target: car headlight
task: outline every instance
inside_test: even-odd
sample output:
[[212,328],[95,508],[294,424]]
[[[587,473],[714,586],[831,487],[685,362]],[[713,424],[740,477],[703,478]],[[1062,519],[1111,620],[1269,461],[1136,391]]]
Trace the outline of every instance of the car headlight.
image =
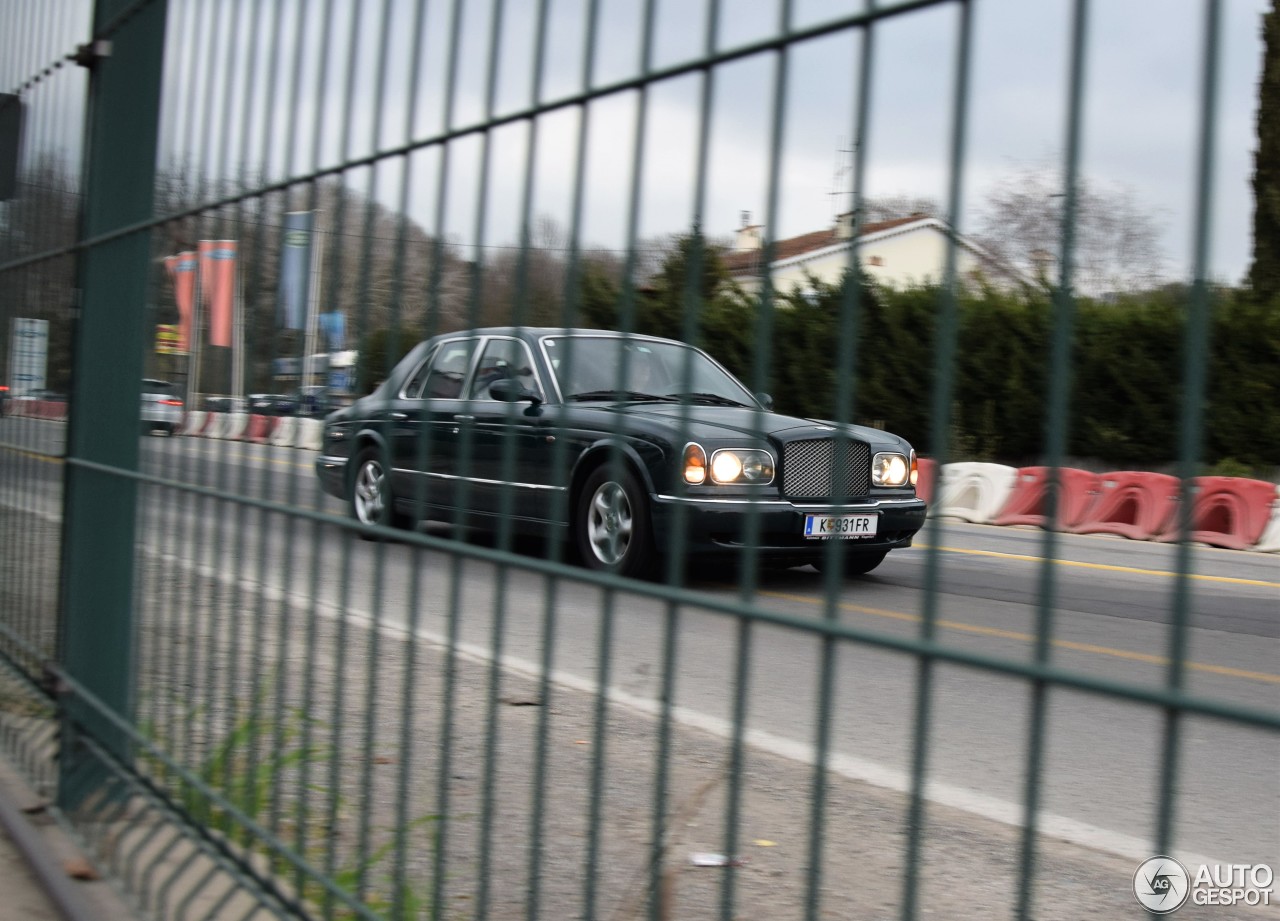
[[683,458],[683,475],[685,482],[691,485],[700,485],[706,482],[707,474],[707,458],[704,449],[695,443],[690,443],[685,448]]
[[890,487],[898,487],[907,485],[910,481],[911,467],[907,457],[901,454],[885,452],[875,454],[872,465],[872,482],[873,486]]
[[711,480],[718,484],[766,484],[772,481],[774,476],[774,465],[772,456],[766,451],[755,449],[722,449],[714,452],[711,459]]

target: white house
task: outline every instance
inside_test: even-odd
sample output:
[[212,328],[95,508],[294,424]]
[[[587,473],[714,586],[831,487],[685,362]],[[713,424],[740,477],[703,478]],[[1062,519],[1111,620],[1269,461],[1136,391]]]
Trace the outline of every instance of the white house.
[[[947,250],[954,236],[956,244],[957,276],[962,282],[983,280],[997,288],[1021,288],[1031,281],[962,235],[953,235],[944,221],[921,214],[862,225],[857,240],[853,239],[852,214],[843,214],[830,229],[777,241],[773,246],[772,278],[775,291],[785,292],[810,286],[810,277],[831,285],[838,283],[849,263],[850,249],[855,247],[864,274],[882,284],[894,288],[941,282],[945,277]],[[762,227],[743,223],[732,251],[726,254],[725,263],[733,279],[748,293],[759,292],[764,274]]]

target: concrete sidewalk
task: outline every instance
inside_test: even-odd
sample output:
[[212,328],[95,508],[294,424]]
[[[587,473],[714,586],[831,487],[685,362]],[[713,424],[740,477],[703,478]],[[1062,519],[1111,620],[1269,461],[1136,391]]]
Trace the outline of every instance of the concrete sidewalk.
[[0,894],[0,921],[133,921],[140,916],[129,909],[110,884],[101,880],[79,880],[74,877],[91,867],[70,837],[42,809],[42,801],[7,764],[0,760]]

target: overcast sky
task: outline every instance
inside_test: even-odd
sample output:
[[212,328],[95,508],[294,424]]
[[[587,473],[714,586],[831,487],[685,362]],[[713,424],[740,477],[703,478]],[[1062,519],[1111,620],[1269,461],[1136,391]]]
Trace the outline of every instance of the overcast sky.
[[[1185,275],[1190,261],[1205,23],[1201,0],[1096,0],[1090,5],[1082,172],[1097,187],[1130,192],[1159,225],[1171,275]],[[857,31],[848,30],[795,45],[788,56],[777,214],[768,214],[768,186],[779,56],[767,51],[714,69],[704,227],[712,236],[732,233],[745,210],[781,238],[827,227],[846,201],[832,193],[848,188],[860,43]],[[961,227],[974,227],[986,192],[1028,167],[1061,167],[1065,147],[1069,42],[1074,4],[1068,0],[974,0],[975,20]],[[873,89],[866,158],[867,194],[946,198],[959,9],[953,2],[890,18],[875,29]],[[1247,270],[1251,235],[1251,178],[1257,79],[1261,61],[1260,18],[1267,0],[1224,0],[1215,153],[1212,271],[1218,279],[1235,282]],[[703,78],[696,73],[655,83],[648,94],[637,229],[642,238],[687,229],[693,217]],[[628,91],[592,103],[586,160],[583,241],[620,249],[628,233],[638,94]],[[573,107],[539,120],[533,211],[569,225],[580,110]],[[520,123],[493,133],[483,239],[489,245],[513,241],[519,227],[529,131]],[[607,88],[640,74],[644,5],[632,0],[604,0],[593,54],[591,86]],[[505,8],[493,111],[498,116],[531,106],[537,5],[516,1]],[[584,64],[585,0],[552,1],[540,98],[551,102],[580,92]],[[467,3],[452,124],[459,127],[484,120],[492,21],[484,4]],[[675,67],[706,53],[707,0],[657,0],[652,70]],[[426,137],[443,130],[447,32],[443,4],[433,6],[426,27],[413,136]],[[450,161],[447,235],[463,243],[475,242],[480,143],[478,138],[457,144]],[[780,30],[779,4],[768,0],[726,0],[714,46],[722,51],[766,40]],[[415,215],[433,231],[438,150],[417,157],[409,197]],[[793,28],[799,30],[863,10],[862,0],[803,0],[793,8]],[[377,183],[384,200],[402,179],[397,170],[382,168]],[[382,143],[395,144],[404,133],[402,117],[383,124]],[[354,134],[373,138],[367,121]]]
[[[321,14],[330,0],[170,0],[164,142],[166,154],[182,153],[198,174],[237,174],[240,163],[265,164],[269,179],[282,179],[479,124],[485,120],[493,19],[489,2],[463,2],[456,81],[447,93],[452,3],[430,0],[420,24],[411,0],[384,2],[333,0],[329,22]],[[768,50],[714,67],[710,111],[701,112],[703,76],[696,72],[650,84],[635,229],[641,239],[686,230],[695,216],[695,178],[703,117],[709,130],[703,227],[712,237],[731,235],[744,211],[782,238],[828,227],[847,201],[832,193],[849,185],[860,42],[852,29],[793,45],[789,52],[776,214],[769,214],[774,99],[780,56]],[[1082,172],[1096,187],[1129,192],[1160,226],[1170,276],[1185,277],[1190,263],[1205,17],[1204,0],[1094,0],[1090,4]],[[1061,167],[1065,146],[1069,46],[1073,0],[972,0],[975,15],[961,230],[975,228],[990,188],[1031,167]],[[872,101],[865,157],[867,195],[946,198],[959,4],[944,2],[880,22],[874,30]],[[441,183],[441,145],[349,173],[347,181],[396,209],[403,198],[414,220],[462,245],[509,246],[519,238],[531,130],[525,121],[491,132],[483,226],[477,219],[484,145],[478,132],[450,144],[448,174]],[[585,163],[576,154],[582,108],[569,105],[538,118],[531,211],[568,228],[578,167],[584,176],[583,243],[621,250],[629,238],[639,93],[625,89],[590,104]],[[1236,283],[1250,264],[1256,88],[1261,61],[1260,17],[1270,0],[1222,0],[1211,266],[1215,278]],[[538,2],[506,0],[501,28],[491,114],[501,117],[533,106]],[[582,93],[588,0],[550,0],[539,98],[545,105]],[[599,90],[640,75],[644,4],[638,0],[602,0],[588,84]],[[655,0],[652,70],[670,69],[706,54],[708,0]],[[778,0],[723,0],[714,47],[719,53],[766,40],[781,30]],[[862,11],[865,0],[795,0],[791,28],[801,30]],[[446,195],[443,224],[436,219],[441,185]]]

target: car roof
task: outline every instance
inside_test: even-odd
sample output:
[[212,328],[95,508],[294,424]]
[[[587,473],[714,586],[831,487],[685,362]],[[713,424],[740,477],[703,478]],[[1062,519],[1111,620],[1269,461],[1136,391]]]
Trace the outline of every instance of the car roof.
[[467,329],[438,334],[427,341],[442,341],[454,338],[474,336],[507,336],[534,340],[549,337],[583,336],[597,338],[611,338],[665,342],[680,345],[687,344],[676,340],[640,333],[590,328],[511,326],[498,326]]

